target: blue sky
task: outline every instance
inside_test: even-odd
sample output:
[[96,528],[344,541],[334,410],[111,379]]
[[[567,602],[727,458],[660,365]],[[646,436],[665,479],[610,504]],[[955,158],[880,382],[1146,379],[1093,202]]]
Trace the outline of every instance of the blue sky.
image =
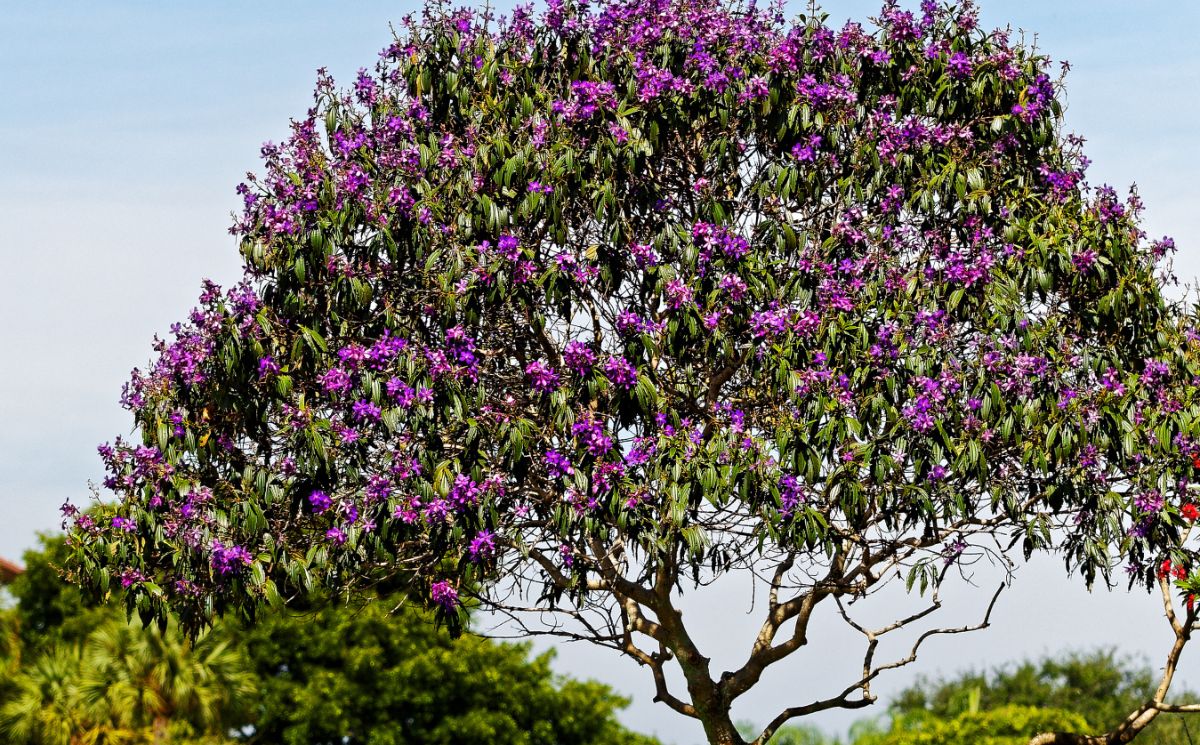
[[[324,66],[345,82],[390,40],[389,24],[416,7],[414,3],[216,2],[0,2],[0,283],[0,509],[0,556],[14,558],[33,544],[35,532],[57,528],[59,503],[86,498],[88,482],[102,476],[94,445],[128,431],[130,420],[116,401],[130,368],[148,360],[150,341],[191,308],[203,276],[226,284],[237,276],[237,250],[226,229],[238,201],[232,187],[256,164],[260,143],[285,136],[288,119],[307,109],[316,68]],[[1067,126],[1088,138],[1092,180],[1123,188],[1136,181],[1148,206],[1145,220],[1151,235],[1171,234],[1179,242],[1178,274],[1187,281],[1200,275],[1200,151],[1195,141],[1200,129],[1200,53],[1193,34],[1200,25],[1200,4],[1147,0],[1143,2],[993,0],[983,3],[985,22],[1028,29],[1055,59],[1070,59]],[[1058,564],[1047,559],[1023,570],[984,636],[931,646],[921,672],[949,671],[1072,646],[1112,645],[1160,657],[1164,638],[1154,603],[1143,596],[1089,594],[1062,579]],[[699,742],[698,732],[651,699],[647,673],[603,653],[571,648],[560,653],[559,670],[601,678],[639,699],[626,717],[629,724],[681,743]],[[742,714],[765,720],[777,704],[799,703],[782,696],[839,670],[840,642],[822,644]],[[745,617],[709,615],[708,630],[718,648],[745,624]],[[824,5],[835,19],[865,18],[879,3],[845,0]],[[720,603],[749,603],[743,587],[716,588]],[[883,695],[912,678],[905,672],[879,687]],[[841,729],[853,716],[829,715],[819,723]],[[980,593],[961,592],[965,604],[979,603]],[[1200,685],[1200,674],[1184,666],[1184,677]]]

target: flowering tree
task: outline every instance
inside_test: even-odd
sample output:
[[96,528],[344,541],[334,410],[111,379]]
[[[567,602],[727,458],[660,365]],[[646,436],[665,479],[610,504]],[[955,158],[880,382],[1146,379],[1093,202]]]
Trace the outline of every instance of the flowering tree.
[[[73,511],[74,575],[101,592],[118,581],[146,619],[174,612],[191,625],[321,587],[367,595],[376,583],[404,581],[455,627],[471,604],[510,614],[531,632],[576,636],[632,657],[652,671],[659,701],[702,723],[712,743],[742,743],[729,711],[766,671],[804,646],[814,609],[829,604],[865,636],[861,678],[779,713],[757,741],[796,716],[872,702],[871,683],[882,671],[910,662],[929,635],[966,629],[928,628],[904,659],[876,659],[881,635],[928,622],[940,586],[964,555],[1058,550],[1088,584],[1124,563],[1132,583],[1155,585],[1162,560],[1190,567],[1180,532],[1196,514],[1183,497],[1192,469],[1196,351],[1184,311],[1163,295],[1170,240],[1148,241],[1138,226],[1139,201],[1086,185],[1080,140],[1064,135],[1048,60],[999,31],[982,32],[971,5],[886,6],[871,26],[826,27],[824,16],[798,16],[726,0],[611,0],[595,8],[554,0],[541,15],[520,7],[506,20],[431,4],[346,92],[321,74],[314,105],[282,146],[264,146],[265,173],[239,187],[246,209],[237,222],[246,280],[227,293],[208,283],[198,308],[124,390],[139,436],[100,448],[116,500],[97,518]],[[716,672],[679,612],[680,594],[732,572],[766,584],[761,628],[739,668]],[[930,608],[876,630],[857,623],[843,604],[898,578],[936,595]],[[1200,588],[1184,569],[1177,581],[1186,593]]]

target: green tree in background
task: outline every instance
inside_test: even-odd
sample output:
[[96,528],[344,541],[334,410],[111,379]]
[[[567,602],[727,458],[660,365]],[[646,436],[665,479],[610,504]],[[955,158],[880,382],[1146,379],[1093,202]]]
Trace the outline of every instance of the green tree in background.
[[[1003,666],[990,672],[966,671],[949,678],[921,680],[898,694],[889,707],[889,716],[858,720],[850,729],[846,745],[1026,745],[1041,732],[1084,733],[1109,730],[1150,697],[1159,678],[1155,671],[1108,648],[1089,652],[1075,652]],[[1137,743],[1151,745],[1183,745],[1197,742],[1182,715],[1163,713],[1138,734]],[[842,745],[843,740],[806,725],[780,728],[769,745]],[[1179,699],[1196,698],[1186,689],[1178,694]],[[748,722],[741,727],[748,732],[754,727]]]
[[[818,728],[810,725],[787,725],[778,729],[769,741],[770,745],[840,745],[840,740],[830,737]],[[752,737],[757,728],[750,722],[739,722],[738,728],[744,738]]]
[[57,570],[66,549],[61,537],[43,537],[41,549],[25,553],[26,571],[8,587],[15,604],[0,613],[0,742],[34,745],[230,745],[236,742],[307,745],[386,745],[476,742],[503,745],[652,745],[655,741],[628,731],[617,722],[615,713],[629,703],[602,684],[558,678],[551,672],[549,653],[531,659],[527,645],[505,645],[474,637],[452,640],[425,612],[407,608],[391,614],[400,596],[366,608],[320,607],[301,614],[266,613],[253,628],[221,624],[192,643],[185,642],[172,624],[165,632],[127,622],[118,606],[87,607],[74,587],[61,582]]
[[193,644],[184,643],[173,628],[164,634],[112,619],[90,634],[83,646],[58,641],[20,667],[11,679],[13,691],[0,706],[0,730],[7,742],[43,745],[73,745],[86,743],[145,744],[229,742],[222,734],[246,722],[255,682],[241,654],[216,630],[201,637]]
[[[891,727],[887,731],[855,737],[853,745],[939,745],[987,743],[994,745],[1025,745],[1034,734],[1047,731],[1074,732],[1108,731],[1152,696],[1159,675],[1149,667],[1117,655],[1113,649],[1090,652],[1075,652],[999,668],[989,673],[972,671],[941,680],[924,679],[901,692],[891,706]],[[1191,741],[1183,715],[1161,714],[1136,739],[1148,745],[1180,745]],[[1178,698],[1194,697],[1187,691],[1179,691]]]
[[454,641],[424,613],[408,607],[390,615],[395,599],[359,607],[328,607],[302,615],[272,615],[248,631],[246,650],[260,679],[260,714],[249,742],[297,745],[358,745],[445,744],[467,742],[525,745],[563,745],[648,744],[653,741],[625,730],[615,721],[615,712],[629,703],[598,682],[557,681],[550,668],[550,652],[530,659],[528,645],[499,644],[467,635]]
[[63,581],[58,570],[67,561],[68,551],[63,537],[44,534],[40,538],[40,549],[27,551],[23,556],[24,570],[7,587],[16,604],[6,615],[6,622],[11,624],[19,644],[27,650],[38,650],[60,642],[81,643],[92,630],[113,617],[115,612],[112,608],[85,604],[78,588]]
[[1017,705],[1006,705],[987,711],[967,711],[949,718],[939,718],[927,713],[918,713],[893,718],[891,730],[879,732],[865,732],[854,738],[853,745],[1026,745],[1035,734],[1043,732],[1084,733],[1089,731],[1089,722],[1080,714],[1062,709]]

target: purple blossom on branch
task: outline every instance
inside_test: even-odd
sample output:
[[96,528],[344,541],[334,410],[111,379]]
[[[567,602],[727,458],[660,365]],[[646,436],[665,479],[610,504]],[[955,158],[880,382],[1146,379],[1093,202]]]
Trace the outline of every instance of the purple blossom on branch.
[[528,379],[535,390],[544,392],[551,391],[558,387],[559,383],[559,376],[549,365],[541,361],[534,361],[527,364],[525,368],[525,374]]
[[613,356],[608,359],[604,367],[605,375],[613,385],[629,390],[637,383],[637,372],[631,363],[623,357]]
[[236,545],[225,546],[217,540],[212,546],[210,562],[213,569],[220,575],[225,575],[237,572],[251,564],[252,558],[250,554],[244,547]]
[[308,500],[314,512],[320,514],[328,510],[332,505],[332,499],[324,492],[319,490],[315,490],[309,495]]
[[432,602],[447,611],[454,611],[460,604],[457,590],[447,580],[442,580],[432,583],[430,590],[430,598]]
[[579,375],[585,375],[590,372],[597,359],[597,355],[587,344],[577,341],[571,341],[566,346],[563,353],[563,360],[566,365]]

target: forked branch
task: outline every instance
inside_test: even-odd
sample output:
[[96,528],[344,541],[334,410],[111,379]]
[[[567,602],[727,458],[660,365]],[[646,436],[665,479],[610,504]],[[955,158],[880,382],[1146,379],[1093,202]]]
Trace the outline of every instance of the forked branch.
[[871,682],[884,671],[905,666],[916,661],[921,646],[928,639],[937,635],[960,634],[987,628],[990,624],[990,618],[999,596],[1006,585],[1002,583],[993,595],[981,621],[974,625],[950,628],[936,628],[925,631],[916,639],[907,656],[885,664],[875,665],[874,658],[880,637],[888,633],[905,627],[929,615],[940,607],[940,601],[935,597],[930,606],[909,616],[877,629],[867,629],[851,619],[839,596],[836,600],[844,620],[850,625],[865,636],[868,642],[864,658],[861,678],[847,687],[837,696],[784,710],[774,718],[754,741],[752,745],[765,745],[780,727],[791,719],[834,708],[854,709],[868,706],[876,700],[870,689]]

